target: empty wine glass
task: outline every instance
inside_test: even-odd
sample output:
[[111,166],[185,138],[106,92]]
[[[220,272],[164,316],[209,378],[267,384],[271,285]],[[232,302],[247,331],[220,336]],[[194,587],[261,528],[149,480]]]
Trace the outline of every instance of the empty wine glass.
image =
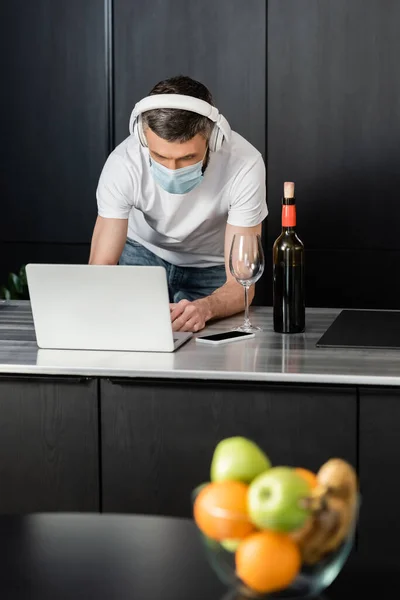
[[248,295],[249,289],[255,282],[259,280],[263,273],[265,264],[263,251],[260,234],[235,234],[233,238],[230,254],[229,261],[230,272],[240,284],[244,286],[245,306],[245,311],[244,324],[237,328],[236,331],[249,332],[261,331],[261,328],[251,324],[249,317],[249,306]]

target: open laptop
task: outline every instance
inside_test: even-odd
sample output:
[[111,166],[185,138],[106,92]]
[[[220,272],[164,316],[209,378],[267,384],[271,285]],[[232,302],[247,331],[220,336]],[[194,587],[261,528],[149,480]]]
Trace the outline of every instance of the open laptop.
[[164,267],[31,264],[25,266],[38,347],[46,349],[55,349],[160,352],[173,352],[191,337],[192,333],[174,333],[171,326],[167,278]]

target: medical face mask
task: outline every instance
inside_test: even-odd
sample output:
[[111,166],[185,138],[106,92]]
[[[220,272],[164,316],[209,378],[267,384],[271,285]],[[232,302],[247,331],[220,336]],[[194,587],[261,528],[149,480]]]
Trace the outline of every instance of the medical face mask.
[[189,192],[201,183],[203,175],[203,160],[200,161],[192,165],[174,170],[168,168],[150,159],[150,170],[155,181],[167,192],[173,194],[184,194]]

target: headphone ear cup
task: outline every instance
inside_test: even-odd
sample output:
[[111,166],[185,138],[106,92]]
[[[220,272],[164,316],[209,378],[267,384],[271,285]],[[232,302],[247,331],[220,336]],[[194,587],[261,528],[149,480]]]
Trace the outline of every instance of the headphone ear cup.
[[139,115],[137,119],[136,126],[138,138],[140,142],[143,147],[147,147],[147,142],[143,129],[142,115]]

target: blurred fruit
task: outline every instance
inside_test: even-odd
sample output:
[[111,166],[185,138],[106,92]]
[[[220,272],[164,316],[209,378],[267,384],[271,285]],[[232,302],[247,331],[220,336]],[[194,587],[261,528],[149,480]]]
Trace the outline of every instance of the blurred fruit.
[[355,515],[349,511],[349,508],[343,500],[338,498],[330,498],[321,509],[315,512],[302,528],[291,533],[290,536],[297,544],[300,550],[304,564],[310,566],[315,564],[321,560],[328,554],[337,549],[348,535]]
[[207,536],[218,541],[229,539],[241,539],[245,537],[254,530],[254,526],[249,519],[247,511],[247,500],[248,486],[241,482],[233,481],[212,482],[201,490],[194,503],[194,519],[198,527]]
[[290,467],[275,467],[257,477],[249,486],[248,501],[248,510],[251,521],[260,529],[270,529],[276,531],[290,531],[303,526],[310,512],[302,501],[310,497],[311,490],[309,484]]
[[236,551],[238,547],[241,542],[241,540],[232,539],[228,539],[220,542],[221,546],[226,550],[233,553],[236,552]]
[[293,532],[291,536],[299,546],[303,562],[308,565],[314,565],[330,553],[337,550],[351,532],[356,518],[357,500],[357,475],[352,466],[340,459],[331,459],[324,464],[317,473],[318,486],[312,490],[310,502],[312,509],[312,516],[301,529]]
[[318,480],[316,474],[309,470],[304,468],[298,467],[294,469],[295,472],[302,477],[307,481],[311,489],[315,488],[318,484]]
[[353,467],[348,463],[341,459],[335,458],[327,461],[320,469],[317,475],[318,483],[326,489],[331,494],[344,500],[353,502],[356,498],[358,485],[357,484],[357,476]]
[[236,553],[236,571],[241,580],[251,589],[260,593],[266,593],[285,589],[291,584],[299,572],[301,564],[301,557],[297,545],[285,534],[269,531],[254,533],[241,542]]
[[271,467],[271,463],[263,451],[253,442],[243,437],[237,437],[225,438],[216,446],[212,460],[211,467],[211,480],[215,481],[234,480],[249,483],[257,476]]
[[354,520],[356,516],[354,507],[349,505],[347,502],[339,498],[327,498],[327,510],[332,513],[335,512],[337,516],[337,527],[327,540],[324,549],[324,555],[335,550],[342,544],[349,534],[353,526]]

